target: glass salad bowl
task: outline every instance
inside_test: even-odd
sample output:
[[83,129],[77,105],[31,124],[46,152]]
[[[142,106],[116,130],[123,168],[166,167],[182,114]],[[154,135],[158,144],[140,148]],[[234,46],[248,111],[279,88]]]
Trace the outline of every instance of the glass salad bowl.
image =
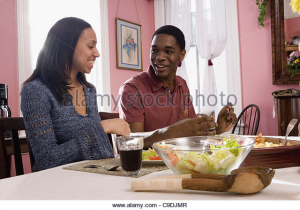
[[168,167],[176,174],[198,174],[207,173],[228,175],[233,170],[239,167],[251,150],[256,140],[250,138],[237,136],[233,138],[231,137],[205,136],[196,136],[194,137],[188,137],[176,138],[155,142],[152,146],[156,152]]

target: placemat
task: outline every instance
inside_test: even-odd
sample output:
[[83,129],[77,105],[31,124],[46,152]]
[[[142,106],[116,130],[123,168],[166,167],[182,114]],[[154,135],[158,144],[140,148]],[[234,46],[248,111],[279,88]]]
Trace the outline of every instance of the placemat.
[[[115,158],[97,160],[94,160],[87,162],[77,164],[65,167],[63,167],[63,169],[79,171],[86,172],[103,174],[119,176],[125,176],[121,166],[115,171],[107,171],[103,168],[102,167],[94,168],[84,168],[84,166],[92,164],[105,166],[109,168],[116,165],[120,165],[120,161],[119,157]],[[155,172],[169,169],[166,165],[143,165],[141,170],[139,174],[135,176],[129,176],[132,177],[139,178],[139,177]]]

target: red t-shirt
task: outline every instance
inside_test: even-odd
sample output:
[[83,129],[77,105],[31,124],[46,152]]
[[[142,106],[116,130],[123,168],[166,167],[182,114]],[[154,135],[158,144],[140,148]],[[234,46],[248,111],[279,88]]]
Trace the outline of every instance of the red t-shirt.
[[147,72],[143,72],[126,81],[120,88],[121,100],[119,104],[119,111],[120,117],[129,123],[134,122],[140,122],[144,124],[144,132],[148,132],[171,125],[180,120],[187,118],[193,118],[197,117],[194,110],[190,96],[189,90],[186,81],[179,76],[176,76],[174,83],[174,89],[172,93],[170,92],[170,88],[159,81],[154,72],[151,66],[150,66]]

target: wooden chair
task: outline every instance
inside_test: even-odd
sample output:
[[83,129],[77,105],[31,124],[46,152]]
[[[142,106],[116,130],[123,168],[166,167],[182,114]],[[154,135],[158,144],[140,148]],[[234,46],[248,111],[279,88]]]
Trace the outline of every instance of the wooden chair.
[[[257,105],[253,104],[250,104],[242,110],[242,111],[238,117],[238,121],[236,123],[233,127],[232,132],[232,134],[245,135],[256,135],[257,133],[258,128],[260,120],[260,111]],[[235,131],[238,130],[237,132]]]
[[113,113],[103,112],[99,112],[99,114],[102,120],[110,119],[119,118],[119,113]]
[[[22,117],[8,117],[4,118],[0,118],[0,179],[10,177],[11,159],[11,155],[14,155],[15,167],[16,171],[16,175],[20,175],[24,174],[24,171],[22,158],[22,154],[31,151],[27,142],[26,137],[22,138],[19,137],[19,131],[24,130],[25,132],[25,127],[24,122]],[[5,138],[5,132],[11,132],[11,136],[9,138]],[[30,153],[31,165],[33,165],[34,161],[32,154]]]

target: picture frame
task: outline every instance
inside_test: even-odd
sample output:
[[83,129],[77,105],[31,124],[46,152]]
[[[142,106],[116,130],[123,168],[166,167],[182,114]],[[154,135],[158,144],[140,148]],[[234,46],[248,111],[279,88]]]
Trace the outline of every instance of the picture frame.
[[119,69],[123,69],[139,71],[143,71],[142,58],[142,26],[138,24],[121,19],[120,18],[116,18],[116,26],[117,48],[117,68]]

